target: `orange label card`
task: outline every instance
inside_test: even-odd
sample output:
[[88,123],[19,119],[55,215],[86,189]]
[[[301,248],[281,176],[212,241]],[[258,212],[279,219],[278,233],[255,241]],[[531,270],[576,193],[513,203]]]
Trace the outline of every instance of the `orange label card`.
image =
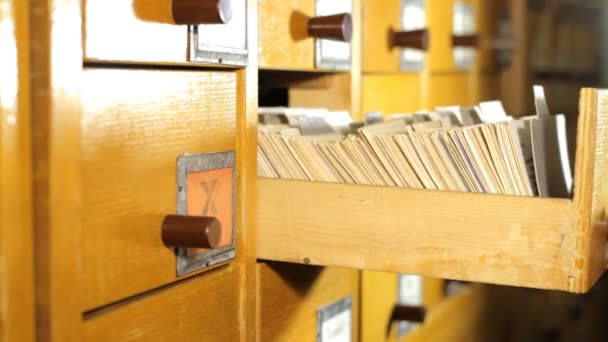
[[[211,216],[215,217],[220,221],[222,232],[220,247],[228,246],[232,244],[233,234],[233,205],[232,201],[233,187],[233,168],[225,168],[207,171],[192,172],[187,175],[187,215],[198,216]],[[188,255],[203,253],[209,249],[188,249]]]

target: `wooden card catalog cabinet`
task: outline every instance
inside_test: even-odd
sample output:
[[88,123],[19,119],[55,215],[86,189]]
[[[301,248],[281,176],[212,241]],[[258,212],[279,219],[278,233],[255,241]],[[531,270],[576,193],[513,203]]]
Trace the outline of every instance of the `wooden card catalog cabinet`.
[[320,70],[350,70],[351,52],[350,42],[353,30],[353,23],[351,14],[353,10],[352,0],[297,0],[288,2],[269,0],[259,0],[259,67],[266,69],[299,70],[305,71]]

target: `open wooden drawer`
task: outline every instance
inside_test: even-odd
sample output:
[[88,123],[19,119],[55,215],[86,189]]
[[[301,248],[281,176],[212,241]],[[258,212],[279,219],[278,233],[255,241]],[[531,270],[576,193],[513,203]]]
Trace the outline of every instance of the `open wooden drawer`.
[[262,179],[258,183],[258,237],[257,256],[261,259],[318,265],[351,267],[361,269],[424,275],[433,277],[577,292],[587,292],[606,267],[606,212],[608,204],[608,131],[608,91],[585,89],[581,92],[573,199],[534,198],[324,183]]

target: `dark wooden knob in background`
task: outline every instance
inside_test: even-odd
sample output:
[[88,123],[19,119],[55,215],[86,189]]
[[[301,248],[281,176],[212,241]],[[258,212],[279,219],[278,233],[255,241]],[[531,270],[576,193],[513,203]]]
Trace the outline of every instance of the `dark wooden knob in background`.
[[428,29],[421,29],[419,30],[406,31],[396,32],[391,32],[391,36],[390,39],[391,43],[391,47],[410,48],[427,51],[429,47],[429,33]]
[[506,51],[510,52],[515,51],[518,47],[518,41],[514,37],[510,36],[503,37],[495,37],[487,40],[481,47],[497,51]]
[[392,321],[406,321],[411,322],[420,323],[424,322],[426,315],[426,309],[423,307],[419,307],[396,304],[393,310],[391,318]]
[[225,24],[231,21],[232,15],[232,7],[231,0],[172,0],[171,7],[174,22],[179,25],[190,25],[213,24]]
[[167,247],[174,248],[178,247],[183,248],[205,248],[214,249],[220,246],[221,234],[221,224],[215,217],[191,216],[167,215],[162,222],[161,233],[163,242]]
[[345,42],[350,42],[352,36],[353,24],[351,15],[346,13],[327,16],[310,18],[308,22],[307,29],[309,36],[324,39],[328,39]]
[[452,40],[452,45],[455,47],[465,47],[478,48],[480,45],[480,39],[479,35],[475,34],[470,34],[472,35],[453,35]]

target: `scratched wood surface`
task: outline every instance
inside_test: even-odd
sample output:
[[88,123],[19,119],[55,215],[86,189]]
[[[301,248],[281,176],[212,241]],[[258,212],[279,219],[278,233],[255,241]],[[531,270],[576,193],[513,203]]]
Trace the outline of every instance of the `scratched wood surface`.
[[170,11],[171,0],[135,0],[131,1],[119,0],[83,0],[84,11],[83,26],[84,38],[84,57],[86,61],[146,62],[157,62],[184,63],[188,61],[188,26],[174,24]]
[[33,235],[32,222],[32,184],[30,92],[29,3],[25,1],[0,0],[0,79],[0,304],[0,341],[16,341],[33,342],[35,338],[34,287]]
[[259,0],[259,67],[263,69],[310,70],[315,70],[314,39],[307,35],[307,19],[315,16],[315,0],[287,0],[283,1]]
[[[83,283],[85,296],[81,308],[87,310],[176,281],[176,261],[172,250],[164,246],[160,238],[160,226],[164,215],[176,213],[176,158],[185,153],[202,153],[234,150],[236,146],[237,78],[234,72],[201,72],[104,69],[87,69],[84,73],[81,100],[83,105],[82,126],[82,211]],[[225,286],[231,286],[227,279]]]
[[352,318],[353,326],[353,342],[359,341],[359,272],[355,270],[342,268],[326,268],[311,266],[275,263],[259,263],[257,267],[258,283],[257,287],[258,309],[258,340],[266,342],[301,341],[315,341],[317,337],[317,311],[321,308],[334,303],[351,295],[353,300],[353,314]]
[[212,342],[239,341],[241,334],[239,327],[239,286],[239,268],[230,266],[229,269],[201,275],[164,289],[118,305],[85,315],[82,330],[82,341],[92,342],[113,341],[119,342],[128,341],[208,341]]
[[424,275],[433,277],[553,289],[570,290],[570,279],[574,274],[574,229],[578,217],[576,208],[570,200],[499,196],[336,184],[260,179],[258,183],[258,256],[263,259],[301,263],[306,259],[315,265],[351,267],[361,269]]

